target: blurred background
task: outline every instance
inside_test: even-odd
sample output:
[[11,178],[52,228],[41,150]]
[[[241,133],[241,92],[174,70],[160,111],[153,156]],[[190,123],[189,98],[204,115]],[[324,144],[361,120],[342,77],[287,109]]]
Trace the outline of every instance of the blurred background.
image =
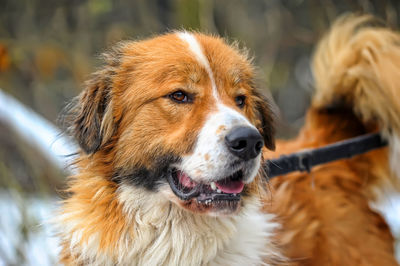
[[279,137],[292,137],[302,124],[305,111],[309,103],[312,90],[312,76],[309,68],[310,58],[314,45],[336,17],[346,12],[371,13],[383,19],[390,27],[399,28],[400,1],[376,0],[135,0],[128,1],[114,0],[0,0],[0,214],[0,265],[54,265],[58,247],[48,223],[56,208],[62,186],[68,171],[63,165],[75,148],[58,142],[67,142],[55,126],[58,115],[67,102],[81,91],[84,80],[100,65],[99,54],[120,40],[144,38],[175,29],[198,30],[223,36],[230,41],[237,40],[244,46],[248,47],[255,59],[254,63],[258,67],[259,83],[263,90],[270,91],[280,109]]

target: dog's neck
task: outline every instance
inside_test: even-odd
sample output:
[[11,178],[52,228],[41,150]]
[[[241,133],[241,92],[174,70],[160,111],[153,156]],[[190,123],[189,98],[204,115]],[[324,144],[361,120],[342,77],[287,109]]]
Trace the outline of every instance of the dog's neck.
[[273,215],[260,212],[260,204],[257,198],[249,198],[238,215],[227,217],[214,217],[192,213],[179,207],[165,198],[161,193],[150,193],[142,189],[127,185],[122,185],[119,189],[119,200],[124,205],[123,209],[131,223],[137,233],[133,237],[128,256],[142,265],[152,264],[157,265],[202,265],[206,264],[217,265],[244,265],[248,264],[257,265],[270,259],[276,259],[277,255],[273,253],[274,249],[271,243],[271,237],[278,224],[272,222]]
[[[71,250],[80,261],[95,265],[130,265],[133,261],[137,265],[251,265],[267,264],[279,260],[280,256],[272,244],[273,231],[277,228],[277,224],[272,221],[274,215],[262,213],[259,209],[261,205],[258,198],[247,198],[238,214],[226,217],[215,217],[192,213],[183,209],[171,202],[160,192],[155,193],[132,185],[122,184],[115,190],[98,188],[92,178],[88,178],[88,186],[80,192],[78,187],[68,203],[62,219],[65,227],[61,229],[64,234],[73,236],[70,242],[65,244],[64,249]],[[101,221],[108,220],[107,224],[101,226],[95,223],[87,224],[84,216],[91,216],[86,218],[91,221]],[[95,201],[100,199],[102,204],[95,207]],[[75,206],[75,197],[80,204]],[[83,205],[81,197],[87,199]],[[115,217],[122,216],[124,221]],[[101,210],[98,206],[107,206]],[[94,191],[88,193],[87,188]]]

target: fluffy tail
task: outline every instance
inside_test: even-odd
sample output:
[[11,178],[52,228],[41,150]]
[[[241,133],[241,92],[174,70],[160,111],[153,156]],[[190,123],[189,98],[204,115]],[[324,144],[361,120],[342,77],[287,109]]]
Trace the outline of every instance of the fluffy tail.
[[313,100],[313,107],[321,108],[338,104],[353,108],[355,114],[366,124],[376,124],[381,132],[389,140],[391,166],[394,173],[400,178],[400,34],[389,29],[372,16],[357,16],[351,15],[342,17],[334,23],[332,28],[319,44],[314,56],[313,67],[316,85],[316,90]]

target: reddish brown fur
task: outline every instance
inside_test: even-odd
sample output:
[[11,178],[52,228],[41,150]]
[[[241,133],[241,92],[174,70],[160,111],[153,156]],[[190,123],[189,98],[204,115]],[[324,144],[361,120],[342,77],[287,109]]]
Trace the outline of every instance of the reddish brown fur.
[[[123,235],[135,238],[135,228],[129,225],[117,197],[118,184],[111,179],[116,169],[131,169],[137,167],[155,167],[155,158],[164,155],[182,155],[191,153],[197,135],[208,113],[215,108],[215,101],[212,97],[210,79],[205,69],[195,62],[193,55],[176,35],[170,34],[140,42],[130,42],[120,45],[106,58],[107,64],[102,71],[95,74],[80,97],[79,104],[72,109],[72,130],[83,149],[77,166],[80,173],[70,179],[71,197],[65,201],[63,213],[67,215],[62,221],[67,225],[72,221],[80,223],[70,233],[82,230],[81,244],[90,240],[92,233],[98,234],[99,251],[110,256],[113,262],[116,255],[116,243]],[[373,187],[389,176],[387,148],[352,158],[314,168],[311,174],[293,174],[273,179],[270,184],[272,195],[266,193],[265,182],[261,174],[244,189],[246,194],[264,199],[264,211],[275,213],[282,226],[276,236],[276,241],[293,265],[397,265],[393,255],[393,240],[385,221],[367,205],[375,196],[372,192]],[[399,98],[399,90],[393,85],[394,75],[378,74],[388,68],[391,52],[397,55],[398,49],[380,49],[381,42],[372,36],[390,35],[390,41],[399,37],[388,30],[372,31],[351,42],[355,29],[360,30],[360,23],[369,19],[361,18],[337,25],[335,33],[322,43],[316,57],[317,92],[305,124],[296,140],[278,142],[276,152],[265,151],[264,158],[270,158],[308,148],[316,147],[369,132],[382,130],[386,133],[399,132],[398,114],[399,106],[393,99]],[[274,149],[271,107],[254,88],[252,67],[245,56],[223,44],[222,39],[196,34],[213,71],[221,99],[227,105],[243,114],[263,133],[266,145],[269,149]],[[176,105],[164,96],[184,86],[186,91],[196,94],[196,103],[192,105]],[[61,262],[70,265],[81,265],[86,263],[70,250],[71,236],[64,236]],[[204,213],[208,211],[204,206],[191,202],[179,202],[183,207],[198,213]],[[241,93],[248,97],[244,110],[237,108],[233,99]],[[341,56],[338,64],[330,64],[338,53],[345,49],[349,52]],[[380,52],[385,55],[376,65],[367,60],[379,58]],[[372,40],[365,50],[363,44],[356,40]],[[337,45],[328,45],[337,40]]]
[[[137,43],[131,43],[124,46],[124,55],[113,85],[113,98],[114,119],[120,122],[118,131],[119,141],[116,148],[117,152],[115,160],[116,167],[123,167],[148,165],[155,156],[154,152],[170,153],[179,155],[186,154],[190,152],[198,132],[204,121],[206,115],[213,110],[215,103],[212,97],[210,80],[205,70],[196,63],[194,57],[182,42],[177,42],[175,35],[168,35]],[[213,58],[210,63],[217,80],[222,82],[217,85],[222,99],[229,106],[245,114],[252,122],[261,127],[260,115],[256,109],[265,105],[259,95],[255,95],[252,86],[253,77],[250,66],[246,60],[238,55],[236,51],[227,48],[222,40],[199,35],[200,42],[205,37],[204,44],[207,51],[211,51]],[[177,106],[164,96],[184,86],[187,92],[198,95],[195,104]],[[248,104],[243,111],[237,108],[233,100],[240,92],[248,95]],[[271,112],[267,113],[268,124],[272,121]],[[239,82],[235,73],[241,73]],[[271,128],[264,134],[272,134]],[[272,143],[272,137],[268,136],[269,142]],[[229,70],[227,66],[236,66]],[[218,75],[226,77],[222,80]],[[227,57],[232,61],[226,62]],[[157,139],[154,139],[153,135],[157,135]],[[133,161],[126,161],[128,158]],[[218,61],[214,60],[222,58]]]
[[[376,179],[380,179],[383,171],[388,171],[387,162],[387,148],[362,155],[350,160],[343,160],[314,168],[310,174],[296,173],[272,179],[271,184],[273,191],[272,202],[270,197],[266,198],[265,210],[275,212],[283,226],[276,237],[277,242],[281,245],[285,255],[292,259],[294,265],[397,265],[393,255],[393,238],[387,225],[381,216],[371,210],[368,204],[371,198],[368,188]],[[286,154],[309,148],[314,148],[366,133],[367,130],[352,113],[344,111],[327,112],[329,111],[311,109],[308,113],[306,125],[294,141],[277,141],[277,153],[273,154],[266,152],[265,157],[274,157],[280,154]]]
[[[89,239],[87,238],[94,233],[99,233],[99,249],[104,252],[112,256],[113,252],[113,246],[109,243],[114,243],[128,230],[129,234],[133,235],[134,228],[127,226],[122,210],[122,206],[118,201],[115,195],[116,187],[115,183],[106,180],[100,176],[96,177],[86,176],[87,180],[85,182],[79,181],[74,181],[70,182],[70,191],[76,195],[65,201],[65,212],[73,212],[77,213],[64,221],[67,222],[78,217],[85,217],[85,221],[81,224],[79,230],[85,231],[80,241],[80,245],[85,244]],[[70,243],[64,243],[64,248],[61,254],[61,261],[66,264],[70,265],[71,255],[67,247]],[[85,178],[85,175],[80,175],[79,178]]]
[[[394,182],[388,163],[388,149],[384,148],[349,159],[326,164],[314,168],[310,174],[296,173],[276,178],[271,181],[274,196],[265,200],[265,210],[275,212],[283,226],[275,238],[294,265],[398,265],[394,257],[394,240],[386,223],[382,217],[370,208],[369,203],[375,199],[373,189],[385,182]],[[379,130],[385,133],[398,134],[399,107],[400,89],[392,83],[397,80],[400,68],[394,67],[398,62],[400,35],[384,28],[367,27],[374,24],[374,19],[368,16],[355,17],[349,16],[338,20],[331,31],[320,44],[314,58],[314,70],[317,86],[312,106],[308,112],[305,124],[297,138],[289,141],[278,141],[276,153],[266,151],[264,155],[268,158],[291,153],[304,149],[314,148],[363,134]]]
[[[71,197],[65,201],[63,211],[69,217],[62,220],[67,224],[79,220],[82,224],[69,234],[82,230],[81,245],[87,242],[94,233],[98,234],[100,250],[111,256],[115,256],[115,243],[124,235],[129,235],[134,239],[134,228],[127,225],[122,210],[122,205],[118,202],[117,185],[112,179],[114,172],[119,169],[128,170],[143,167],[151,168],[156,166],[156,158],[165,155],[181,155],[190,154],[199,131],[203,124],[206,116],[215,109],[215,100],[212,95],[210,78],[204,67],[200,66],[186,44],[173,33],[144,41],[123,43],[104,56],[107,63],[103,70],[95,73],[80,96],[77,104],[72,106],[68,117],[72,125],[71,131],[75,136],[83,150],[77,164],[79,173],[69,179]],[[225,104],[243,114],[262,131],[268,147],[273,147],[273,139],[272,114],[266,102],[254,87],[252,68],[246,57],[228,46],[219,38],[196,34],[196,37],[203,46],[216,80],[220,97]],[[166,95],[183,88],[186,92],[196,95],[196,101],[192,104],[175,104]],[[178,202],[182,207],[197,213],[206,213],[219,206],[200,204],[194,200]],[[60,261],[65,264],[74,264],[80,261],[79,254],[70,254],[70,240],[64,240]],[[243,110],[236,106],[234,98],[241,94],[247,95],[246,105]],[[248,194],[261,193],[257,181],[245,188]]]

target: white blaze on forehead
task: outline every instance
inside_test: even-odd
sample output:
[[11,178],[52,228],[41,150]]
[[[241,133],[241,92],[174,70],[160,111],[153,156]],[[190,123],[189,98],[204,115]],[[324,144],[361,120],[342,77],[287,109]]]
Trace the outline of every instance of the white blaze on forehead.
[[[200,182],[205,182],[214,181],[228,176],[239,169],[232,169],[231,163],[238,160],[227,148],[225,142],[225,137],[233,128],[241,126],[254,127],[243,114],[223,104],[219,97],[213,73],[208,60],[204,54],[201,46],[193,34],[186,32],[181,32],[177,34],[181,40],[187,43],[189,49],[200,65],[205,68],[211,83],[213,96],[216,100],[216,110],[210,113],[199,133],[193,153],[182,158],[182,162],[177,167],[185,172],[194,180]],[[242,164],[246,181],[250,183],[256,174],[260,164],[260,154],[255,160],[251,160]]]
[[218,99],[218,95],[215,81],[212,70],[211,68],[208,60],[204,54],[202,49],[199,43],[196,39],[193,34],[186,32],[179,32],[178,35],[180,39],[186,42],[189,46],[190,51],[194,54],[197,60],[206,70],[210,79],[213,93],[213,96],[217,99]]

